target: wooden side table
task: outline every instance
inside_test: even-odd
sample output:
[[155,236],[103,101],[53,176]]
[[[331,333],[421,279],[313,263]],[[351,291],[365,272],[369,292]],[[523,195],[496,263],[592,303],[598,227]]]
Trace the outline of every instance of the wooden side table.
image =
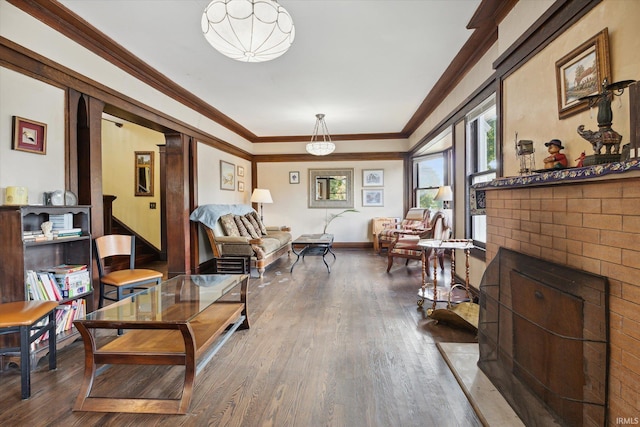
[[[431,288],[424,278],[427,277],[428,260],[423,250],[422,265],[423,270],[422,279],[422,286],[418,294],[418,304],[421,308],[426,298],[432,301],[432,310],[435,310],[437,302],[447,302],[449,307],[452,303],[459,303],[468,301],[472,298],[469,289],[469,259],[470,249],[473,248],[473,241],[466,239],[451,239],[447,240],[427,239],[423,239],[419,241],[418,246],[438,250],[447,249],[451,250],[450,272],[451,278],[450,286],[439,288],[437,278],[437,271],[438,257],[434,256],[433,269],[433,280]],[[461,295],[454,294],[455,278],[455,249],[464,250],[466,259],[465,282],[464,290]]]

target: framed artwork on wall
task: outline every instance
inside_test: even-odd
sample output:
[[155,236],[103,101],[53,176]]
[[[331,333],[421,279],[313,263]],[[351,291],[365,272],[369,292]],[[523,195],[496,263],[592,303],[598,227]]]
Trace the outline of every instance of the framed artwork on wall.
[[237,187],[239,192],[244,192],[244,182],[242,181],[238,181],[238,183]]
[[13,116],[13,145],[12,147],[14,150],[30,152],[40,154],[46,154],[46,138],[47,124],[15,116]]
[[237,167],[237,176],[240,177],[244,177],[244,167],[239,165]]
[[292,184],[299,184],[300,182],[300,175],[298,171],[290,171],[289,174],[289,183]]
[[220,160],[220,188],[223,190],[229,190],[234,191],[236,186],[235,181],[235,165],[226,161]]
[[362,207],[380,207],[384,206],[383,193],[383,189],[362,189]]
[[362,171],[363,173],[363,180],[362,185],[366,187],[367,186],[384,186],[384,170],[382,169],[366,170],[366,169]]
[[154,152],[148,151],[135,151],[135,183],[134,192],[135,196],[154,196]]
[[597,94],[601,91],[603,81],[606,77],[609,83],[613,82],[610,68],[608,38],[607,27],[556,62],[556,77],[559,119],[563,119],[590,108],[588,101],[579,99],[587,96]]

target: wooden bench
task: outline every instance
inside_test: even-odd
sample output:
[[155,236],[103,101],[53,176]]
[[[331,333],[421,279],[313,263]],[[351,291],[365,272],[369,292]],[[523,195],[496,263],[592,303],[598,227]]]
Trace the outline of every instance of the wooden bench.
[[[197,374],[237,329],[249,329],[246,307],[246,302],[248,275],[235,275],[238,279],[227,284],[227,288],[219,293],[221,297],[240,282],[240,301],[216,301],[201,308],[194,308],[194,300],[184,300],[182,295],[179,300],[162,304],[162,320],[134,320],[119,319],[100,320],[101,317],[113,317],[118,312],[113,307],[121,304],[120,313],[132,310],[125,304],[134,305],[131,298],[98,311],[111,309],[111,314],[95,315],[91,318],[75,322],[84,340],[85,352],[85,368],[84,379],[73,411],[118,412],[177,414],[185,414],[189,407]],[[99,366],[103,364],[152,365],[179,365],[185,367],[184,379],[181,398],[175,399],[94,397],[89,395]],[[95,335],[90,329],[126,329],[125,333],[97,349]],[[151,300],[161,294],[165,298],[168,290],[150,288]],[[144,298],[144,293],[134,299]],[[165,283],[153,288],[162,288]]]

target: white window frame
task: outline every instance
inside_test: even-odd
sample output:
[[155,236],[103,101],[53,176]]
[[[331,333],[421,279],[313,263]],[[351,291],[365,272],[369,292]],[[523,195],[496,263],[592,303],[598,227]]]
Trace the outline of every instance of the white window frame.
[[[496,159],[490,162],[486,156],[479,157],[479,153],[487,153],[487,122],[483,119],[488,115],[494,118],[494,127],[497,127],[496,95],[492,94],[477,107],[467,114],[465,118],[467,158],[466,173],[468,186],[467,191],[468,195],[472,185],[481,182],[489,181],[497,177],[497,133],[497,128],[494,129],[494,155]],[[466,205],[466,213],[469,226],[466,231],[467,237],[473,239],[475,247],[486,248],[486,215],[471,215],[470,206]]]

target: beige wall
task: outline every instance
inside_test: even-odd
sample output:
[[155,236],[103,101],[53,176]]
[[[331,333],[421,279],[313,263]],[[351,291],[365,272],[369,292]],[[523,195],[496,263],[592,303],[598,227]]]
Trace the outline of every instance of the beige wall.
[[[43,204],[43,193],[58,190],[65,190],[65,156],[64,143],[65,139],[64,108],[66,99],[64,90],[60,89],[0,66],[0,128],[0,204],[4,203],[6,186],[22,186],[28,188],[28,199],[30,204]],[[42,155],[12,149],[12,115],[47,124],[46,154]]]
[[[637,28],[640,15],[640,2],[633,0],[605,0],[585,17],[504,81],[504,91],[503,142],[504,176],[518,175],[519,164],[516,159],[514,145],[515,132],[518,132],[518,139],[529,139],[534,141],[536,167],[543,168],[543,159],[548,155],[544,142],[554,138],[562,139],[570,166],[575,166],[575,161],[583,150],[588,155],[593,154],[591,144],[579,136],[576,131],[577,127],[583,123],[587,129],[597,130],[597,109],[586,111],[562,120],[558,119],[557,95],[555,75],[555,62],[606,27],[608,28],[612,76],[609,81],[640,80],[640,39]],[[629,118],[628,95],[624,94],[613,102],[613,128],[623,135],[623,144],[629,142]]]
[[[307,233],[319,233],[323,231],[326,216],[339,213],[345,209],[328,209],[308,208],[309,176],[309,169],[339,169],[352,168],[354,172],[353,180],[354,186],[354,207],[358,212],[348,213],[332,221],[326,232],[334,234],[336,242],[354,242],[359,243],[372,241],[369,231],[370,218],[384,216],[403,217],[403,190],[402,161],[357,161],[353,162],[334,162],[262,163],[258,164],[258,187],[270,189],[274,204],[264,205],[265,222],[270,225],[290,225],[295,236]],[[367,189],[380,188],[384,190],[384,207],[362,207],[362,183],[363,169],[384,169],[384,187],[366,187]],[[300,175],[300,184],[289,184],[289,171],[298,171]]]
[[[251,165],[249,161],[229,154],[202,143],[197,143],[197,159],[198,205],[211,204],[249,204],[251,193]],[[236,181],[234,191],[220,189],[220,162],[221,160],[234,164],[236,171]],[[206,235],[200,227],[199,230],[199,264],[213,257],[213,253],[211,249]],[[238,166],[244,167],[244,177],[237,176]],[[238,181],[244,182],[244,191],[238,191]]]
[[[102,120],[102,142],[103,194],[118,196],[113,205],[113,215],[158,249],[161,249],[160,192],[160,162],[158,145],[164,145],[165,141],[163,134],[128,122],[124,123],[122,127],[118,127],[110,121]],[[135,173],[134,160],[136,151],[150,151],[154,153],[154,196],[135,196]],[[156,203],[156,209],[150,209],[150,203]]]

